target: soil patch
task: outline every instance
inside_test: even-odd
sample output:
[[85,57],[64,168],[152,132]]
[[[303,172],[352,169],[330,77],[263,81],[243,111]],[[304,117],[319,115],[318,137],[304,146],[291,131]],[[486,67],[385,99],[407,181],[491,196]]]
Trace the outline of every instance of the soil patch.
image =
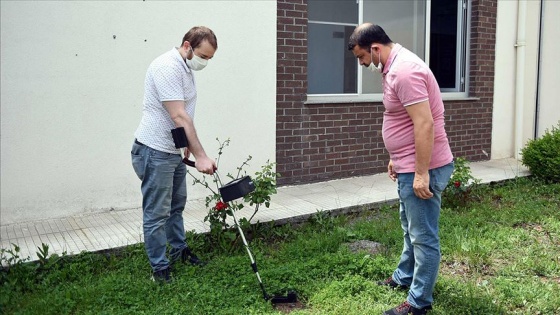
[[305,309],[305,305],[302,303],[298,301],[294,303],[283,303],[275,305],[275,309],[285,314],[287,314],[293,311],[298,310]]

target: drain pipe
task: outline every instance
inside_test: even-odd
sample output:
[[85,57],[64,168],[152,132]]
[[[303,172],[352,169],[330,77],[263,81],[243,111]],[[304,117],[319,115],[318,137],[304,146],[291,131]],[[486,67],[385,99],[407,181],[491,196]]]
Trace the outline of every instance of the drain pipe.
[[542,57],[542,50],[543,40],[542,38],[543,32],[544,0],[541,0],[540,3],[539,24],[538,39],[537,66],[537,70],[536,77],[537,77],[536,84],[537,89],[535,105],[535,109],[534,130],[533,139],[538,138],[540,111],[540,103],[541,81],[540,76],[541,78],[541,73],[542,63],[541,65]]
[[522,159],[520,153],[523,144],[522,140],[523,130],[524,93],[525,77],[525,54],[526,40],[525,36],[526,18],[527,11],[526,13],[527,4],[526,0],[518,0],[517,34],[517,38],[515,46],[517,51],[516,58],[516,73],[515,96],[515,122],[514,126],[515,130],[515,148],[514,157],[518,160]]

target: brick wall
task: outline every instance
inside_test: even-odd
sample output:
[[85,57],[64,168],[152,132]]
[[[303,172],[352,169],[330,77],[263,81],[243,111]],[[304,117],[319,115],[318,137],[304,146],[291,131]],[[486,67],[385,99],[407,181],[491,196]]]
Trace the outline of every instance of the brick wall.
[[[281,175],[278,181],[278,185],[299,184],[385,172],[388,158],[381,136],[381,130],[383,107],[381,103],[357,103],[304,105],[307,88],[307,9],[306,0],[277,0],[277,99],[276,152],[277,170]],[[454,154],[475,161],[489,159],[491,144],[493,90],[494,70],[494,45],[495,41],[497,0],[481,0],[472,2],[471,27],[470,96],[477,100],[446,102],[447,130]]]

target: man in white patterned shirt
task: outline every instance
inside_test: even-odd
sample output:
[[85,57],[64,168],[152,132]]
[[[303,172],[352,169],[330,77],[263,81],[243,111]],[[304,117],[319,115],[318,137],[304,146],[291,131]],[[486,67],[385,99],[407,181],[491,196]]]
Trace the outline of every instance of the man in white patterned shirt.
[[[217,50],[217,40],[213,31],[206,27],[198,26],[189,30],[183,38],[180,47],[174,48],[155,59],[150,65],[146,73],[142,120],[135,133],[135,139],[131,152],[133,168],[142,182],[141,187],[143,198],[143,227],[145,246],[152,270],[152,280],[157,281],[170,282],[170,261],[180,260],[196,265],[204,264],[189,248],[186,244],[182,213],[186,203],[186,167],[182,160],[180,149],[176,147],[170,130],[183,127],[189,144],[184,150],[184,156],[188,157],[192,153],[196,159],[195,166],[198,171],[212,175],[216,167],[215,161],[207,156],[198,138],[193,122],[197,96],[195,79],[192,71],[202,70]],[[169,260],[166,255],[166,246],[168,242],[171,247]]]

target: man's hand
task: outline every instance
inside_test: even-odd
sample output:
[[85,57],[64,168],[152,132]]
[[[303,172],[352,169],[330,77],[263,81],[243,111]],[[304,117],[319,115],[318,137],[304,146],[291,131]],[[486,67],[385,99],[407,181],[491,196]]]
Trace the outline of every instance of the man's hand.
[[433,193],[431,192],[429,187],[430,177],[428,172],[422,174],[415,172],[413,187],[414,192],[417,197],[423,199],[428,199],[432,197],[433,197]]
[[184,158],[188,159],[189,158],[191,153],[190,152],[188,149],[189,148],[184,148]]
[[197,159],[195,162],[195,166],[198,171],[205,174],[212,175],[214,174],[214,172],[217,168],[215,161],[207,157],[203,157],[205,158]]
[[388,174],[389,178],[393,181],[396,181],[397,177],[397,173],[395,172],[393,168],[393,164],[392,160],[390,160],[388,166]]

